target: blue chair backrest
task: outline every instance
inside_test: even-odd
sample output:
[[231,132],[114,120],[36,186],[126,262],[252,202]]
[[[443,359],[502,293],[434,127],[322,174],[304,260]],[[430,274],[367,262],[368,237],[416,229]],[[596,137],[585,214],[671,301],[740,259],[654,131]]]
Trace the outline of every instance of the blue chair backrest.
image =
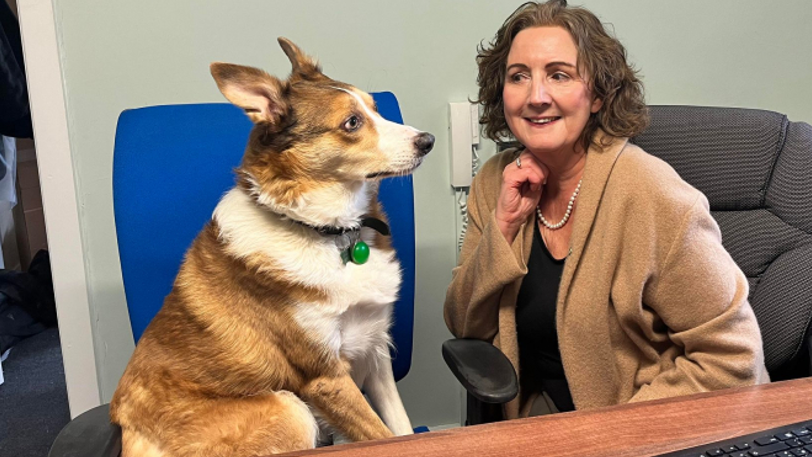
[[[119,118],[116,132],[113,169],[114,211],[123,280],[133,334],[136,343],[170,291],[185,252],[211,215],[221,196],[235,185],[233,169],[239,165],[252,124],[242,110],[226,103],[153,106],[123,111]],[[403,378],[409,371],[412,348],[415,263],[413,186],[411,176],[385,179],[381,184],[380,198],[390,222],[393,245],[402,266],[403,283],[394,313],[394,323],[391,332],[395,346],[393,353],[393,367],[396,380]],[[402,123],[398,102],[393,93],[372,93],[381,115],[391,121]]]

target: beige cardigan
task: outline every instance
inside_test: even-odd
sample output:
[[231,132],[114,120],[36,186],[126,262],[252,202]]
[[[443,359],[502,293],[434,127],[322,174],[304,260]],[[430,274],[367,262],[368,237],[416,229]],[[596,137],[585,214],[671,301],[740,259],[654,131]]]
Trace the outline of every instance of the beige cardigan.
[[[760,331],[749,303],[747,279],[721,244],[721,234],[703,194],[682,180],[668,164],[621,138],[602,150],[589,149],[571,237],[558,295],[556,324],[563,365],[575,405],[578,410],[768,382]],[[454,269],[444,308],[446,324],[455,336],[493,341],[518,368],[515,304],[530,254],[535,216],[530,215],[511,246],[498,229],[494,215],[503,168],[517,157],[516,149],[499,154],[487,162],[474,180],[468,202],[469,221],[458,267]],[[526,394],[505,406],[506,418],[517,418],[526,408]]]

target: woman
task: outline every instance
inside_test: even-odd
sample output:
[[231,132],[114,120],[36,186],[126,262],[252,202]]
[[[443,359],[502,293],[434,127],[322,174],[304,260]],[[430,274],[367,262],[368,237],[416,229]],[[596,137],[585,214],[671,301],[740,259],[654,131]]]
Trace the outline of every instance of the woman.
[[479,102],[485,107],[481,121],[492,140],[510,134],[523,146],[500,153],[484,165],[471,186],[468,229],[445,303],[445,320],[454,336],[492,341],[510,358],[520,377],[520,397],[504,407],[507,419],[550,410],[583,409],[767,382],[760,331],[749,303],[747,280],[721,244],[721,236],[704,195],[680,179],[670,166],[627,141],[647,127],[648,117],[641,83],[627,61],[625,50],[592,13],[557,0],[544,3],[526,2],[507,19],[489,46],[479,48]]

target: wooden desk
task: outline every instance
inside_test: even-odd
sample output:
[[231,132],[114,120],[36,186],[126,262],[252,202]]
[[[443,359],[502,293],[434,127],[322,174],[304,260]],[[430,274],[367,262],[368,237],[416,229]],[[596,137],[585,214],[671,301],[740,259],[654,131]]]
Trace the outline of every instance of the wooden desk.
[[384,440],[347,444],[285,455],[328,455],[332,457],[398,457],[402,456],[439,457],[519,456],[590,457],[647,457],[806,420],[812,419],[812,377],[770,384],[619,406],[581,412],[575,412],[446,430]]

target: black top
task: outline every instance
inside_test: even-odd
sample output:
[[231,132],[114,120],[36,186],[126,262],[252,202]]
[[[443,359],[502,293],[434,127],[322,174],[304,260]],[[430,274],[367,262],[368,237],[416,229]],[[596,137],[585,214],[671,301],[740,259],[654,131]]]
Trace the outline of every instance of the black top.
[[528,272],[521,284],[516,306],[516,319],[518,343],[520,350],[520,377],[523,385],[531,386],[534,391],[546,390],[561,411],[574,409],[567,384],[559,350],[556,326],[556,301],[565,259],[555,259],[545,245],[536,223],[528,266]]

